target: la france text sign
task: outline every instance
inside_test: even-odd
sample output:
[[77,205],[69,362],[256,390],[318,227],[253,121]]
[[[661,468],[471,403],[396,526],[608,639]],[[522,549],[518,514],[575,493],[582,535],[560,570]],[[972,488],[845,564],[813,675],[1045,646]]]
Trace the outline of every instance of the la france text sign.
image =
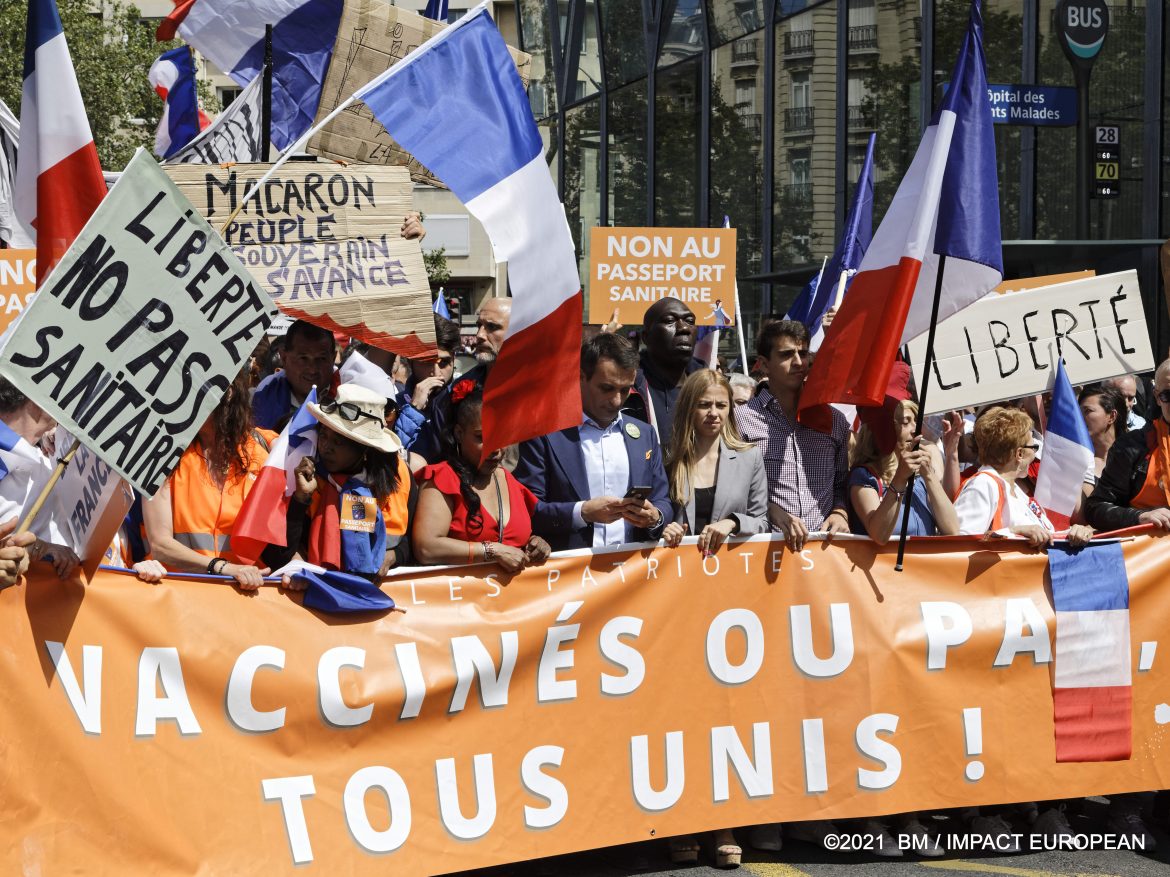
[[[1045,392],[1051,388],[1054,363],[1063,356],[1071,383],[1081,384],[1153,369],[1154,363],[1136,271],[1131,270],[1003,295],[992,294],[937,325],[935,344],[935,362],[928,395],[928,414],[995,402]],[[925,333],[908,344],[917,386],[922,386],[926,341]]]

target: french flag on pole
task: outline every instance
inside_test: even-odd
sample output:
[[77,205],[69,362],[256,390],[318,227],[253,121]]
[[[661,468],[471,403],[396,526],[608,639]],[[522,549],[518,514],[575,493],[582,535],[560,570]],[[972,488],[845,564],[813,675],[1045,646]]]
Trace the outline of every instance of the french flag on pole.
[[485,384],[484,453],[580,423],[581,403],[577,380],[569,380],[556,392],[549,392],[533,373],[574,375],[578,372],[582,329],[582,295],[574,247],[563,208],[545,161],[543,145],[519,75],[497,28],[482,3],[355,93],[398,143],[437,175],[484,226],[499,261],[506,261],[513,302],[508,332]]
[[185,46],[179,46],[161,55],[153,64],[148,75],[152,87],[164,102],[164,108],[156,134],[155,154],[165,160],[182,149],[211,123],[200,109],[197,95],[195,66],[191,50]]
[[841,238],[832,256],[817,275],[813,277],[793,302],[784,318],[802,322],[811,335],[810,350],[817,351],[824,340],[822,321],[827,311],[842,299],[860,266],[872,238],[873,200],[874,196],[873,159],[876,137],[876,133],[870,135],[866,155]]
[[340,23],[344,0],[175,0],[175,9],[159,26],[155,37],[161,41],[174,38],[176,33],[244,88],[263,70],[266,24],[273,24],[272,144],[283,151],[312,126]]
[[37,232],[37,286],[66,251],[104,197],[107,189],[66,41],[55,0],[30,0],[28,7],[21,113],[21,140],[15,180],[14,205],[18,218]]
[[257,562],[266,546],[286,544],[286,521],[290,498],[296,489],[295,469],[304,458],[314,456],[316,452],[318,422],[308,408],[308,402],[316,403],[317,395],[315,386],[272,446],[267,459],[246,497],[236,520],[231,538],[231,548],[239,556],[251,562]]
[[1120,543],[1093,544],[1078,550],[1059,545],[1047,549],[1056,620],[1054,671],[1054,725],[1057,762],[1089,762],[1123,760],[1132,757],[1132,678],[1128,579]]
[[1062,359],[1057,365],[1053,390],[1051,412],[1047,421],[1041,460],[1035,486],[1034,497],[1043,508],[1058,531],[1068,529],[1071,517],[1081,496],[1086,474],[1092,471],[1094,456],[1092,442]]
[[881,405],[898,347],[928,330],[940,255],[947,255],[938,318],[944,319],[983,296],[1003,279],[994,130],[987,90],[979,1],[972,0],[969,22],[952,74],[950,86],[922,139],[920,145],[851,283],[852,290],[828,330],[802,391],[799,406],[800,420],[819,428],[816,416],[826,403],[845,402],[857,405]]

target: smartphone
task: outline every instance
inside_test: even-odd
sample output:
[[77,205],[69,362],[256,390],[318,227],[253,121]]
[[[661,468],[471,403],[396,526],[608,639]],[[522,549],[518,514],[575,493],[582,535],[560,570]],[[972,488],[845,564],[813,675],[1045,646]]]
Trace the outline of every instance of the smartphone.
[[652,487],[648,485],[644,486],[635,485],[630,488],[625,495],[625,499],[647,500],[652,491]]

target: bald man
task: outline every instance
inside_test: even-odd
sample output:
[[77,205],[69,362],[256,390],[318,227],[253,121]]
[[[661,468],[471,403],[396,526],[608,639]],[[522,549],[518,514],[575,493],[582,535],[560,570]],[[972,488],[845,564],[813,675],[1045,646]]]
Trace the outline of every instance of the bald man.
[[1142,429],[1146,423],[1145,419],[1135,412],[1135,404],[1137,400],[1138,381],[1134,375],[1125,375],[1103,381],[1104,386],[1115,388],[1124,398],[1127,406],[1127,431],[1132,432]]
[[[474,353],[477,365],[459,378],[474,380],[482,386],[491,370],[506,335],[510,319],[512,300],[508,298],[497,297],[488,299],[482,304],[477,313]],[[447,410],[447,399],[451,390],[449,385],[436,395],[432,405],[432,416],[423,427],[410,449],[431,463],[438,462],[441,457],[441,438],[445,425]]]

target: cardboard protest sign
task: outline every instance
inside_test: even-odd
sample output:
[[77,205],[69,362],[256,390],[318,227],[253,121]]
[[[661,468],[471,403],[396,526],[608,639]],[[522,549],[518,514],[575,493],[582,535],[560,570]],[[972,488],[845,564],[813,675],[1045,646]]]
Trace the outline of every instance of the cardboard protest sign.
[[36,284],[36,249],[2,249],[0,253],[0,332],[1,334],[32,300],[35,294]]
[[[82,561],[82,570],[87,580],[92,578],[99,565],[106,561],[105,555],[135,498],[126,481],[115,474],[110,466],[82,444],[55,487],[53,495],[60,513],[66,522],[65,527],[71,538],[71,546]],[[63,456],[75,441],[65,430],[57,428],[56,453]]]
[[[1037,394],[1050,389],[1055,361],[1063,356],[1071,383],[1081,384],[1153,369],[1154,363],[1137,274],[1132,270],[1003,295],[990,295],[937,324],[935,343],[935,363],[928,395],[928,414]],[[925,334],[909,342],[910,360],[920,387],[927,340]]]
[[1019,278],[1004,280],[991,291],[997,293],[1005,294],[1044,287],[1079,279],[1096,276],[1095,270],[1085,269],[1086,270],[1025,278]]
[[139,149],[119,180],[45,282],[0,355],[0,372],[147,497],[156,493],[254,349],[275,314],[275,306],[217,234],[183,196],[148,153]]
[[[346,0],[329,69],[327,73],[315,122],[320,122],[359,88],[401,60],[409,53],[447,25],[396,6],[385,0]],[[309,141],[307,150],[319,156],[364,164],[408,166],[413,181],[442,186],[442,182],[396,143],[361,101],[350,106]],[[529,83],[530,55],[508,47],[525,86]]]
[[[284,313],[410,357],[427,356],[435,351],[434,321],[430,288],[419,241],[401,238],[401,223],[412,207],[412,185],[405,168],[292,162],[284,164],[223,231],[223,238]],[[165,166],[178,188],[218,230],[251,188],[272,166],[267,164],[237,165],[229,168],[189,165]]]
[[[1102,547],[1115,562],[1094,568],[1128,577],[1128,606],[1105,631],[1086,622],[1070,645],[1051,601],[1048,557],[1011,540],[911,539],[904,572],[894,571],[897,548],[860,541],[809,542],[799,554],[764,536],[704,556],[693,546],[563,554],[509,577],[493,565],[413,572],[381,586],[406,613],[352,615],[330,623],[299,605],[300,597],[266,586],[246,600],[229,583],[173,578],[159,588],[104,570],[89,590],[64,586],[47,571],[0,593],[0,714],[7,756],[0,761],[0,873],[102,875],[437,874],[740,825],[887,814],[1166,788],[1170,780],[1170,735],[1165,724],[1170,662],[1160,657],[1170,599],[1165,563],[1170,536],[1153,534]],[[1097,716],[1097,728],[1120,729],[1131,740],[1132,755],[1122,760],[1059,761],[1054,705],[1069,653],[1090,673],[1132,656],[1134,670],[1108,692],[1117,707]]]
[[262,110],[262,76],[257,76],[213,122],[186,146],[168,159],[166,164],[181,164],[185,163],[212,164],[250,162],[261,161],[266,157],[262,155],[263,135],[261,122]]
[[593,227],[590,241],[589,323],[601,324],[608,322],[616,308],[619,322],[628,325],[640,325],[646,311],[654,302],[667,297],[678,298],[691,308],[699,325],[730,325],[734,323],[736,247],[736,230],[732,228],[677,228]]

